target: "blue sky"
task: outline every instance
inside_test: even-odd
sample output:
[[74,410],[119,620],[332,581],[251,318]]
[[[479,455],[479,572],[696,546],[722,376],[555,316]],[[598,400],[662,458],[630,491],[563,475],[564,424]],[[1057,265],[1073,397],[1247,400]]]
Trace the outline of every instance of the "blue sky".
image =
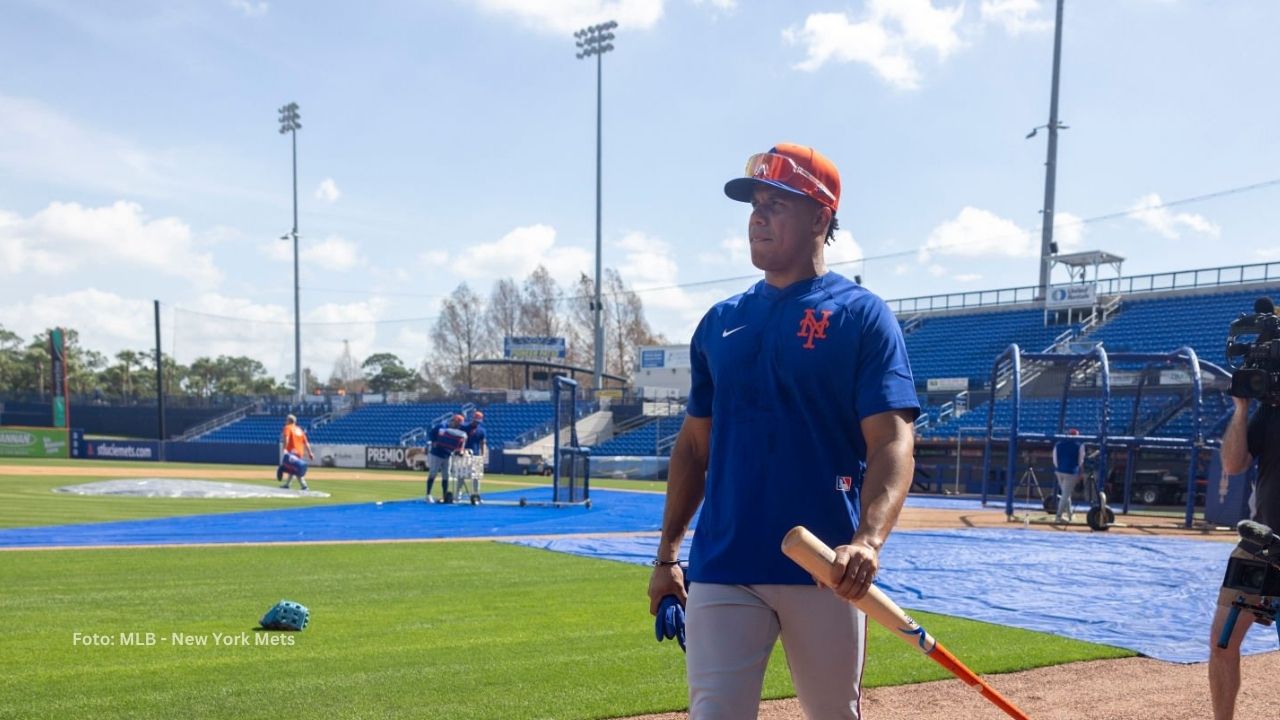
[[[642,293],[654,328],[681,343],[708,305],[749,285],[750,279],[649,291],[753,273],[745,243],[747,207],[724,198],[721,188],[751,154],[782,140],[814,145],[842,170],[841,236],[827,256],[834,266],[888,298],[1035,284],[1046,139],[1023,137],[1047,119],[1054,8],[1048,0],[898,0],[775,2],[736,0],[456,0],[351,3],[224,0],[107,3],[10,0],[0,7],[0,325],[28,336],[55,324],[78,328],[90,347],[109,352],[152,344],[152,299],[165,306],[165,346],[181,360],[223,352],[254,354],[280,375],[292,364],[292,272],[290,244],[277,239],[291,227],[290,142],[277,132],[276,107],[298,101],[304,128],[298,133],[304,363],[326,378],[345,338],[357,357],[388,349],[416,364],[428,351],[428,335],[440,298],[464,280],[484,295],[498,276],[521,278],[542,261],[564,285],[594,265],[595,67],[574,57],[573,29],[608,19],[618,20],[616,50],[604,57],[604,261]],[[1064,37],[1058,208],[1063,251],[1101,249],[1124,256],[1126,275],[1280,259],[1280,184],[1168,208],[1164,203],[1280,178],[1277,3],[1178,0],[1067,1]],[[1078,220],[1147,207],[1116,219],[1080,224]]]

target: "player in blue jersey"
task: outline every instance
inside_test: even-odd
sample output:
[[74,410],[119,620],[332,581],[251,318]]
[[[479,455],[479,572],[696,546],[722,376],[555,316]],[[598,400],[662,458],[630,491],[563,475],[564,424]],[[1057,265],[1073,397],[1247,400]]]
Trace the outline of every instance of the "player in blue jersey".
[[441,474],[442,492],[442,502],[448,504],[453,502],[453,496],[449,489],[450,464],[455,454],[459,453],[463,450],[467,437],[466,433],[461,427],[464,417],[456,413],[447,422],[433,428],[427,433],[430,446],[428,453],[428,475],[426,483],[425,502],[434,503],[432,492],[436,475]]
[[1078,438],[1080,432],[1072,427],[1067,434],[1073,437],[1058,442],[1055,446],[1053,452],[1055,471],[1060,493],[1055,519],[1056,523],[1071,522],[1074,517],[1072,498],[1075,488],[1082,478],[1084,466],[1085,450],[1084,446]]
[[469,490],[474,498],[473,502],[479,502],[480,491],[480,484],[483,478],[484,468],[487,457],[487,433],[483,424],[484,420],[483,411],[477,410],[472,413],[471,422],[462,428],[467,434],[465,448],[467,452],[466,461],[469,465],[467,475],[472,485]]
[[[748,232],[752,261],[765,277],[743,293],[716,304],[701,321],[691,341],[692,384],[685,420],[672,452],[660,544],[648,590],[653,614],[667,594],[687,604],[687,672],[692,720],[756,718],[766,663],[780,634],[797,693],[807,718],[859,719],[866,619],[849,601],[863,597],[876,575],[880,550],[896,521],[913,478],[914,420],[920,411],[900,327],[882,299],[825,267],[824,248],[834,237],[841,182],[834,164],[810,147],[781,144],[749,159],[745,175],[725,184],[728,197],[752,204]],[[831,577],[814,578],[781,554],[780,541],[794,525],[805,525],[837,552]],[[689,559],[687,596],[677,553],[698,505],[702,507]]]

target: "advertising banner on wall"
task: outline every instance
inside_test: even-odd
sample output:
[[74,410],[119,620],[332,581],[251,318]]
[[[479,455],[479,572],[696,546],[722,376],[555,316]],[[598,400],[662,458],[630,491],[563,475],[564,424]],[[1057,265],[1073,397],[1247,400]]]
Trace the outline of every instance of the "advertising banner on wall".
[[645,369],[662,369],[667,368],[686,369],[691,367],[689,346],[644,346],[639,348],[640,358],[640,368]]
[[70,453],[71,458],[87,459],[156,461],[160,459],[160,443],[155,441],[111,440],[85,439],[83,430],[73,429],[70,433],[71,442]]
[[49,458],[69,458],[69,440],[67,430],[58,428],[43,428],[12,426],[0,426],[0,457]]
[[366,447],[362,445],[340,444],[322,444],[312,443],[311,447],[315,457],[315,463],[323,467],[366,468]]
[[1087,307],[1095,305],[1097,300],[1096,283],[1073,283],[1064,285],[1055,285],[1050,287],[1045,303],[1046,309],[1056,309],[1080,307]]
[[968,389],[969,378],[965,377],[957,378],[929,378],[926,382],[928,391],[962,391]]
[[418,447],[388,446],[369,446],[365,449],[365,462],[364,467],[371,469],[426,469],[426,448]]

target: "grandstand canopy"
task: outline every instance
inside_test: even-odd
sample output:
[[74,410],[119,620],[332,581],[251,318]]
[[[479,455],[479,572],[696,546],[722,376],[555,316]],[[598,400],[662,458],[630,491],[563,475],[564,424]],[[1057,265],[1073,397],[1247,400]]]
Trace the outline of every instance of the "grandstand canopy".
[[1121,268],[1125,258],[1103,251],[1086,251],[1075,253],[1050,256],[1050,271],[1054,265],[1065,265],[1073,282],[1085,282],[1087,278],[1087,271],[1091,266],[1094,270],[1094,280],[1098,280],[1098,266],[1103,265],[1110,265],[1115,269],[1117,277],[1122,274]]

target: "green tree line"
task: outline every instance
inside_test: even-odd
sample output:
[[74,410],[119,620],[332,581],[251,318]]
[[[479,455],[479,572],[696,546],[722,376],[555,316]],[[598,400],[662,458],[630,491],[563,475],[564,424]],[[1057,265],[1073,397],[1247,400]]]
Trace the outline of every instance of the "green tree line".
[[[541,265],[520,283],[509,277],[495,282],[486,298],[462,283],[444,300],[431,333],[432,348],[422,348],[421,360],[408,362],[391,352],[379,351],[357,360],[346,347],[326,382],[303,368],[308,390],[385,393],[403,391],[442,396],[465,389],[516,387],[524,373],[499,367],[471,367],[470,360],[502,357],[505,336],[566,337],[566,364],[589,368],[593,365],[593,281],[584,274],[569,292],[564,291]],[[152,349],[124,349],[109,355],[83,346],[77,329],[66,328],[65,337],[69,393],[125,402],[155,398],[156,355]],[[198,398],[289,396],[294,389],[293,373],[277,380],[257,359],[245,356],[199,357],[185,365],[162,353],[166,396]],[[629,378],[634,370],[639,346],[667,342],[649,327],[639,295],[627,288],[616,270],[607,268],[602,295],[602,323],[605,328],[605,372]],[[26,339],[0,325],[0,397],[49,397],[53,393],[48,330]]]

